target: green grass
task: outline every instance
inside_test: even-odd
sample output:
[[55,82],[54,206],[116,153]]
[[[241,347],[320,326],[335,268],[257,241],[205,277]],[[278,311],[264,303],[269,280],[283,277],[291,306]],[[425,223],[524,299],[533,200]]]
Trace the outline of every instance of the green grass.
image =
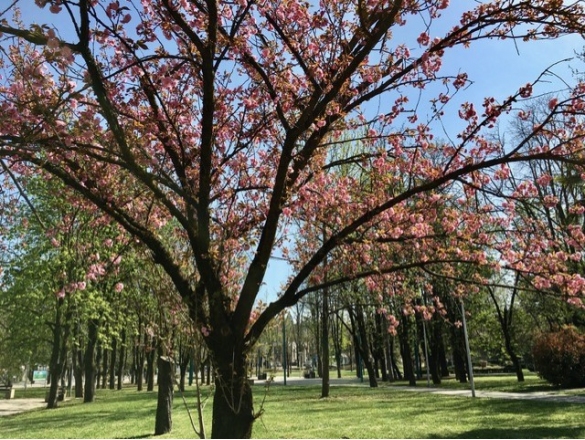
[[[474,378],[474,382],[476,390],[487,391],[496,391],[522,393],[535,392],[556,392],[567,395],[578,395],[585,396],[585,389],[561,389],[540,378],[534,373],[524,371],[525,382],[518,382],[515,375],[490,375],[478,376]],[[470,389],[470,383],[460,383],[453,377],[445,379],[440,385],[430,385],[435,388],[448,389]],[[426,386],[426,376],[417,382],[419,386]]]
[[[366,386],[332,387],[330,399],[320,399],[320,386],[273,386],[268,389],[262,417],[255,424],[253,437],[262,438],[538,438],[585,438],[585,418],[582,404],[559,403],[536,401],[511,401],[495,399],[475,399],[407,392],[394,387],[371,389]],[[0,438],[134,438],[152,436],[157,393],[149,392],[136,392],[132,387],[121,391],[97,390],[96,403],[84,404],[72,398],[56,410],[36,410],[21,414],[0,418]],[[173,432],[163,438],[195,438],[180,395],[176,392],[173,413]],[[483,382],[493,388],[511,386],[513,378],[494,380],[478,379],[478,388]],[[254,389],[257,411],[264,396],[264,386],[256,385]],[[205,409],[208,431],[210,427],[211,401]],[[193,390],[186,392],[188,403],[194,404]],[[538,386],[538,379],[530,379]]]
[[37,387],[28,387],[27,389],[21,388],[15,388],[15,399],[28,398],[45,398],[45,395],[49,388]]

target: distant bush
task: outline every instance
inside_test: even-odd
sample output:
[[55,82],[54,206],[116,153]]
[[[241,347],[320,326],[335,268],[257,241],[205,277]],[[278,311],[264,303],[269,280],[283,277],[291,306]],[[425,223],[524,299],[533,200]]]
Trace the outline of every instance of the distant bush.
[[581,387],[585,387],[585,336],[579,332],[573,327],[565,327],[559,331],[540,335],[536,340],[533,349],[533,356],[535,369],[540,377],[555,385],[565,388]]

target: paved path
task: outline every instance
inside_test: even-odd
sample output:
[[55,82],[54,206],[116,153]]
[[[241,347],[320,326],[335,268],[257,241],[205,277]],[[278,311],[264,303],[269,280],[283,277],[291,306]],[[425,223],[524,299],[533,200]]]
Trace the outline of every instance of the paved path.
[[[572,403],[585,403],[585,396],[573,395],[567,395],[560,392],[553,391],[543,392],[510,392],[486,391],[476,390],[475,395],[479,398],[489,398],[515,400],[535,400]],[[434,394],[467,397],[471,397],[471,390],[453,390],[423,387],[391,386],[392,389],[401,390],[412,392],[426,392]]]
[[42,408],[46,406],[44,399],[38,398],[23,398],[19,399],[0,399],[0,417],[19,413],[31,410],[33,409]]
[[[585,403],[585,396],[581,395],[568,395],[560,391],[532,392],[510,392],[486,391],[476,390],[476,397],[481,398],[510,399],[508,400],[535,400],[574,403]],[[471,397],[471,390],[451,389],[428,387],[423,385],[415,387],[395,385],[384,386],[391,389],[412,392],[425,392],[435,394],[464,397]],[[369,384],[366,378],[363,382],[356,378],[330,378],[330,384],[332,387],[337,386],[361,386],[368,387]],[[321,385],[321,379],[317,378],[313,379],[295,378],[287,378],[287,385],[296,386]],[[283,376],[276,376],[271,384],[276,385],[283,385]],[[267,382],[263,380],[255,380],[255,385],[263,385]]]

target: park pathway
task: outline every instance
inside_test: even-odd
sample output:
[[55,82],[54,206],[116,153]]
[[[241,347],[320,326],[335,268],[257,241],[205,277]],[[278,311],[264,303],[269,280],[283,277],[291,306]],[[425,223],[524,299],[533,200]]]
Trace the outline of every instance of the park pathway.
[[[534,392],[512,392],[486,391],[476,390],[475,394],[477,398],[488,398],[514,400],[536,400],[556,402],[575,403],[585,403],[585,396],[579,395],[567,395],[560,391]],[[427,387],[390,386],[389,388],[413,392],[425,392],[435,394],[464,397],[471,397],[471,390],[452,390]]]
[[42,398],[23,398],[19,399],[0,399],[0,417],[20,413],[34,409],[46,407],[46,404]]
[[[585,403],[585,395],[577,395],[565,394],[561,391],[531,392],[512,392],[486,391],[476,390],[476,398],[486,398],[516,400],[536,400],[556,402],[577,403]],[[427,393],[453,396],[460,397],[471,397],[471,390],[451,389],[428,387],[423,385],[415,387],[396,385],[382,385],[385,387],[400,391]],[[362,382],[360,379],[354,378],[330,378],[330,386],[369,386],[367,379]],[[291,386],[298,386],[317,385],[321,384],[321,379],[316,378],[314,379],[292,378],[287,378],[287,384]],[[276,376],[273,380],[272,384],[281,386],[284,385],[282,376]],[[254,385],[265,385],[266,382],[256,380]]]

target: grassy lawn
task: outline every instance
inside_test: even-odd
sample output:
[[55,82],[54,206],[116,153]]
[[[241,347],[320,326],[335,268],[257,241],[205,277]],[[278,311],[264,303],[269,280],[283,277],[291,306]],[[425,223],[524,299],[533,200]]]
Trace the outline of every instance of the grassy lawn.
[[[522,393],[535,392],[548,392],[553,391],[565,395],[576,395],[585,396],[585,389],[561,389],[541,379],[534,373],[529,372],[525,370],[525,382],[518,382],[515,375],[486,375],[474,377],[474,381],[476,390],[487,391],[496,391]],[[436,388],[453,389],[470,389],[470,383],[460,383],[452,377],[442,381],[441,385],[433,386],[431,380],[431,386]],[[422,379],[417,382],[418,386],[426,386],[426,375]]]
[[[532,438],[585,438],[585,421],[583,405],[533,401],[509,401],[494,399],[475,399],[406,392],[390,387],[371,389],[367,387],[333,387],[329,399],[320,399],[320,386],[273,386],[269,389],[264,405],[264,415],[255,423],[254,438]],[[134,438],[151,436],[154,428],[154,416],[156,405],[156,392],[136,392],[132,387],[120,391],[98,390],[96,403],[86,404],[71,399],[56,410],[37,410],[22,414],[0,418],[0,438]],[[172,433],[163,437],[174,438],[195,438],[180,393],[175,394]],[[257,384],[254,388],[257,411],[264,396],[264,387]],[[511,386],[513,379],[500,378],[500,387]],[[205,412],[209,430],[211,405],[209,401]],[[186,392],[187,401],[192,405],[194,401],[193,390]],[[481,382],[492,383],[478,377],[478,390]]]
[[16,388],[15,393],[15,399],[26,398],[45,398],[45,395],[49,388],[37,387],[29,387],[26,389],[20,388]]

